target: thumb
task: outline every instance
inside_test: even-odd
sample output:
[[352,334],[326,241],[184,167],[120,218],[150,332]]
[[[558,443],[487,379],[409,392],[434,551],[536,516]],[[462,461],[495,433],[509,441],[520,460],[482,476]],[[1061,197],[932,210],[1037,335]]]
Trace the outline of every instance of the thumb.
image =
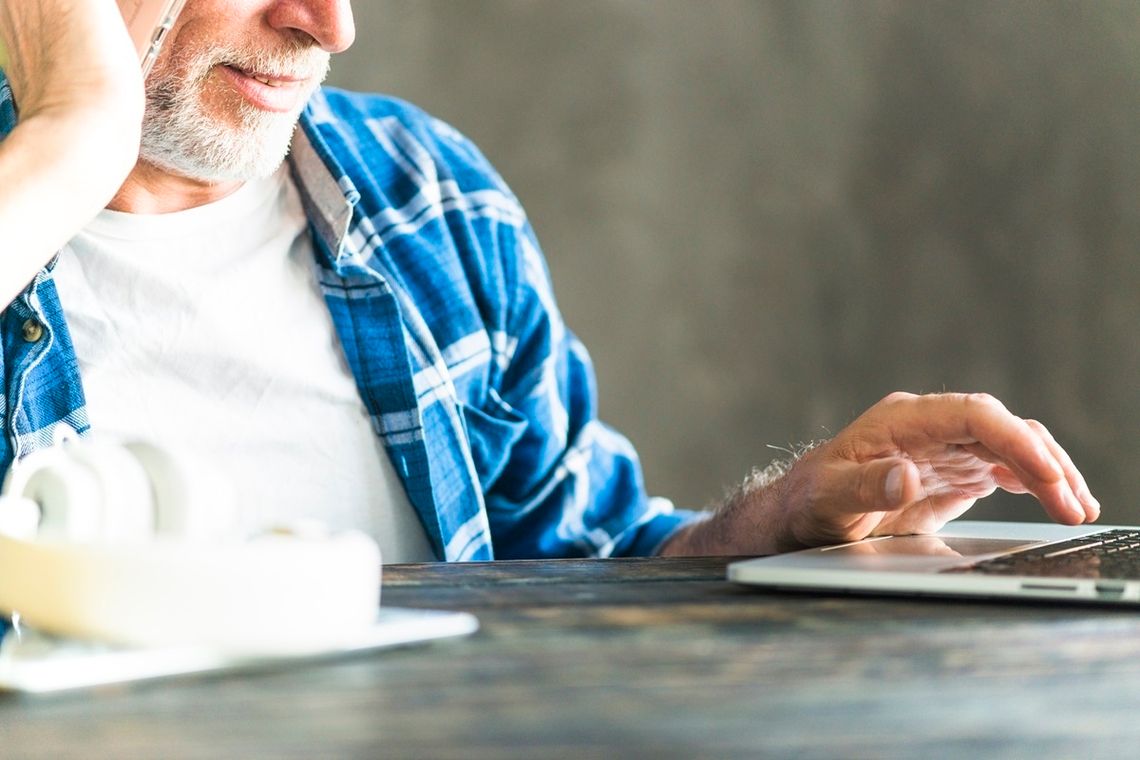
[[912,502],[920,488],[919,474],[912,461],[899,457],[888,457],[869,461],[852,467],[850,473],[853,480],[851,490],[862,509],[866,511],[888,511],[896,509]]

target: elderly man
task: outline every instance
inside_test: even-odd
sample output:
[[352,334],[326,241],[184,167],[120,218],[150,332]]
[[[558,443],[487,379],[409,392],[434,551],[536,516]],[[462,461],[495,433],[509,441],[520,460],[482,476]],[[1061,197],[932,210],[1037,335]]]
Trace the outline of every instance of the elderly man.
[[997,488],[1034,494],[1053,519],[1070,525],[1096,519],[1100,510],[1076,468],[1041,423],[1018,418],[986,395],[890,396],[794,462],[759,473],[710,514],[684,511],[646,494],[632,446],[596,419],[594,379],[587,353],[560,320],[538,244],[518,202],[475,147],[452,129],[404,102],[319,88],[331,55],[350,46],[355,32],[349,0],[189,0],[145,86],[113,0],[0,0],[0,30],[9,49],[8,77],[0,92],[0,224],[2,244],[4,423],[0,468],[51,442],[61,429],[172,441],[209,457],[236,485],[244,528],[306,515],[375,535],[387,561],[639,554],[763,553],[878,534],[933,531]]

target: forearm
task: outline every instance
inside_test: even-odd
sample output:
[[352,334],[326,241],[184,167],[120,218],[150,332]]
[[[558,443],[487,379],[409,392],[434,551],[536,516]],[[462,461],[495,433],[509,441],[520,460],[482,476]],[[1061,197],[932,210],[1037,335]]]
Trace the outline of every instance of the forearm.
[[38,114],[21,122],[0,145],[0,258],[0,304],[6,306],[26,285],[51,257],[111,199],[134,160],[129,141],[130,128],[117,127],[120,135],[99,135],[99,119],[85,119],[81,113],[71,112],[61,116]]
[[[0,37],[8,56],[3,78],[4,135],[0,135],[0,304],[6,306],[55,252],[109,202],[137,161],[144,105],[144,94],[139,62],[116,3],[107,0],[0,0]],[[7,89],[20,112],[13,128]]]
[[709,556],[718,555],[752,555],[771,554],[803,548],[808,544],[797,537],[793,503],[810,489],[811,468],[797,467],[802,458],[815,456],[814,452],[828,441],[817,439],[786,450],[789,456],[772,462],[764,468],[757,468],[705,518],[681,529],[662,546],[659,553],[665,555]]
[[765,478],[754,475],[705,517],[677,531],[661,548],[660,555],[668,556],[756,555],[773,554],[801,547],[787,535],[788,522],[786,518],[788,481],[785,476]]

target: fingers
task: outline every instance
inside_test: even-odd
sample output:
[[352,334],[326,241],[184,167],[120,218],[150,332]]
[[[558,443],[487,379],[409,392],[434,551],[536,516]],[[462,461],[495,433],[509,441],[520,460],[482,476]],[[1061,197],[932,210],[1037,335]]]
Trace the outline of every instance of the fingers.
[[[1100,517],[1100,503],[1093,497],[1083,477],[1067,453],[1057,442],[1045,426],[1035,420],[1025,420],[1027,426],[1041,439],[1064,473],[1064,482],[1057,482],[1055,485],[1066,505],[1066,514],[1057,515],[1050,512],[1051,516],[1063,522],[1092,522]],[[977,457],[994,465],[992,476],[997,484],[1004,490],[1014,493],[1026,493],[1033,492],[1020,475],[1004,465],[1000,458],[980,443],[962,447]]]
[[[1099,516],[1099,507],[1070,458],[1040,423],[1026,421],[1010,413],[999,401],[985,394],[947,394],[928,396],[894,394],[872,409],[872,418],[888,429],[897,447],[903,452],[918,456],[946,445],[957,445],[983,460],[1002,469],[1002,478],[995,469],[995,482],[1010,490],[1023,490],[1032,493],[1042,504],[1049,515],[1060,522],[1074,525]],[[1011,474],[1016,482],[1012,483],[1005,473]]]
[[969,508],[975,499],[953,489],[948,492],[928,492],[918,465],[904,457],[885,457],[859,463],[835,457],[817,471],[812,479],[814,487],[809,509],[800,515],[803,526],[797,537],[802,545],[811,545],[855,541],[871,535],[890,533],[932,533]]
[[1060,445],[1044,425],[1035,420],[1028,420],[1027,424],[1040,436],[1061,466],[1070,489],[1077,499],[1084,516],[1084,521],[1094,521],[1100,517],[1100,504],[1093,496],[1084,478],[1076,467],[1068,454]]
[[142,80],[138,54],[125,26],[118,4],[109,0],[0,0],[0,38],[4,39],[7,55],[7,73],[23,118],[43,110],[70,109],[76,106],[90,107],[96,114],[100,103],[114,114],[141,120],[143,104]]
[[868,512],[890,511],[911,503],[922,497],[922,484],[917,468],[908,459],[900,457],[886,457],[862,463],[841,461],[829,468],[829,476],[821,492],[823,505],[834,514],[856,514]]
[[1034,482],[1053,483],[1063,478],[1063,471],[1050,450],[1026,422],[1009,412],[1001,402],[987,394],[942,394],[904,397],[895,401],[897,412],[890,410],[900,424],[895,428],[898,441],[904,450],[929,442],[966,445],[979,443],[995,454],[1002,463],[1019,474],[1028,486]]

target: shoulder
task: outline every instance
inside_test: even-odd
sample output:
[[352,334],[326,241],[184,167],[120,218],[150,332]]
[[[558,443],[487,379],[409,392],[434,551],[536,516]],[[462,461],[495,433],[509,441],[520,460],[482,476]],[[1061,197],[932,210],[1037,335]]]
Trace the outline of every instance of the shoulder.
[[528,276],[546,272],[523,207],[494,168],[472,141],[443,121],[404,100],[382,95],[365,95],[325,87],[310,101],[302,124],[335,175],[341,190],[350,190],[355,200],[348,239],[405,288],[441,347],[452,345],[478,329],[497,334],[506,331],[528,288]]
[[310,101],[306,114],[313,127],[345,163],[366,163],[374,171],[378,165],[387,165],[397,174],[428,182],[444,179],[455,181],[465,191],[484,189],[498,191],[513,200],[513,196],[494,168],[472,141],[450,125],[413,104],[399,98],[381,94],[364,94],[324,86]]

